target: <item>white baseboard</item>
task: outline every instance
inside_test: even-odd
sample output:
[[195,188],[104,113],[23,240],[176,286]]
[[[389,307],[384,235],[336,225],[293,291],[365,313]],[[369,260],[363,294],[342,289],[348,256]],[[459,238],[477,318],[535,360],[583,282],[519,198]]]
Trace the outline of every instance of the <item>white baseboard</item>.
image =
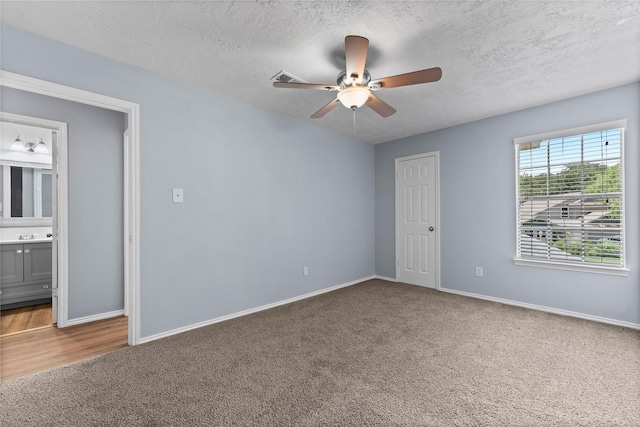
[[69,319],[66,323],[65,327],[72,326],[104,319],[121,316],[124,315],[124,310],[117,310],[115,311],[107,312],[74,319]]
[[441,291],[460,295],[515,306],[566,316],[579,318],[633,329],[640,329],[640,324],[602,317],[590,315],[582,313],[564,310],[549,307],[526,303],[505,299],[487,296],[484,295],[455,290],[441,287]]
[[372,277],[374,278],[393,282],[397,282],[397,279],[395,278],[388,277],[384,276],[376,275]]
[[371,276],[327,288],[284,300],[231,314],[189,325],[149,336],[140,338],[139,343],[141,344],[202,327],[258,312],[294,302],[330,292],[342,288],[354,285],[370,279],[376,278],[376,276]]

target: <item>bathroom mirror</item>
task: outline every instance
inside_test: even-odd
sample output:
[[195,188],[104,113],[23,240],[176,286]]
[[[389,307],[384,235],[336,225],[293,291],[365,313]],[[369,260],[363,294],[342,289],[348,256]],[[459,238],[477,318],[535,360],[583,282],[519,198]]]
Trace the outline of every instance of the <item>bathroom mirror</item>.
[[54,194],[52,170],[54,142],[57,134],[53,129],[33,125],[26,117],[0,112],[0,227],[51,226],[54,204]]
[[5,223],[7,219],[50,219],[52,215],[52,172],[50,168],[42,167],[31,167],[13,162],[13,164],[0,164],[0,216]]

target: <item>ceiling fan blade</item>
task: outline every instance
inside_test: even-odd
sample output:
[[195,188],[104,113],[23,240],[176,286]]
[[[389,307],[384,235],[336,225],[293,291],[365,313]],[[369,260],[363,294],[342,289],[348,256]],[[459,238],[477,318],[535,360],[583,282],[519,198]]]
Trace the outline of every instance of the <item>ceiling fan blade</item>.
[[323,84],[303,83],[281,82],[274,82],[272,86],[279,88],[283,88],[306,89],[312,89],[325,90],[332,91],[339,90],[339,86],[330,84]]
[[387,77],[377,80],[381,87],[382,88],[390,88],[418,84],[433,82],[440,80],[442,76],[442,70],[438,67],[432,68],[408,73]]
[[388,104],[373,94],[371,94],[370,97],[366,103],[366,105],[372,109],[377,113],[383,117],[388,117],[394,114],[396,110]]
[[369,44],[369,40],[363,37],[351,35],[345,38],[345,48],[346,70],[346,77],[362,78],[364,71],[366,62],[367,52]]
[[320,118],[322,117],[338,105],[340,104],[339,98],[338,100],[337,98],[331,101],[316,112],[311,116],[310,117],[315,119],[316,118]]

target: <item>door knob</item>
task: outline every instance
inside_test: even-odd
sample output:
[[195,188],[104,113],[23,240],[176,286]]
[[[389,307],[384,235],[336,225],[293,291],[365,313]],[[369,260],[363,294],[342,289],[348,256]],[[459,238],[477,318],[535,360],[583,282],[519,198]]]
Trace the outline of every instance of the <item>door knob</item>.
[[22,250],[16,250],[17,255],[18,254],[22,254]]
[[429,231],[434,231],[434,227],[432,226],[430,226],[429,229]]
[[26,254],[30,253],[30,250],[29,249],[25,249],[24,252]]

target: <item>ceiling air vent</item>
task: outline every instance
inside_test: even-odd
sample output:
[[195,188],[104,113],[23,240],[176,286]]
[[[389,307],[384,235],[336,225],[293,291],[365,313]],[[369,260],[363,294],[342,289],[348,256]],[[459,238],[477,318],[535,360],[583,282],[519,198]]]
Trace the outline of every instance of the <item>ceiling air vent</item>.
[[280,71],[270,79],[274,81],[274,82],[291,83],[291,82],[302,83],[307,83],[306,81],[295,76],[289,73],[284,71]]

